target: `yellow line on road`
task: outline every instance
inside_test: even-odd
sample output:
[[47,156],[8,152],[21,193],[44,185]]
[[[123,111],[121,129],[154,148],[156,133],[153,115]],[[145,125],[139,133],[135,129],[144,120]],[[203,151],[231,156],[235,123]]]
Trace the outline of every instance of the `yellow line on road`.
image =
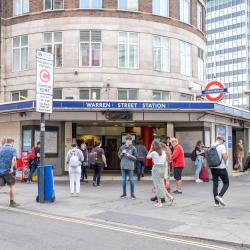
[[11,208],[0,206],[0,209],[10,211],[16,212],[24,214],[31,215],[44,218],[66,222],[70,222],[71,223],[84,225],[99,228],[114,231],[136,235],[154,239],[160,240],[177,243],[187,245],[194,246],[207,249],[220,250],[234,250],[231,248],[223,247],[204,243],[200,243],[193,241],[189,240],[185,240],[166,236],[154,233],[150,233],[146,231],[139,231],[121,227],[92,222],[91,221],[74,219],[61,216],[30,211],[17,208]]

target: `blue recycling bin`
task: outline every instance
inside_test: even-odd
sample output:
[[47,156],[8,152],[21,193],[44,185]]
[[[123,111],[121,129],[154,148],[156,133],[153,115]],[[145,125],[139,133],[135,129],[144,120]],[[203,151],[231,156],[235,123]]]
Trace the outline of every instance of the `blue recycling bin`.
[[[53,166],[51,165],[45,165],[44,168],[44,201],[47,202],[54,202],[55,200],[54,180],[53,171]],[[38,194],[36,198],[37,203],[39,200],[39,194],[41,178],[40,173],[42,172],[40,171],[41,167],[39,165],[37,169],[38,183]]]

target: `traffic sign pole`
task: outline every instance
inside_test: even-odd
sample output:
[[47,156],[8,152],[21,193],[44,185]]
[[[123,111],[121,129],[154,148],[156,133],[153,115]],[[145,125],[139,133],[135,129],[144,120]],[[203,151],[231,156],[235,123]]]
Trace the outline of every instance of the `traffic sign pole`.
[[40,141],[41,145],[40,152],[40,180],[39,197],[39,201],[40,203],[44,203],[44,169],[45,151],[45,113],[41,113],[40,124]]

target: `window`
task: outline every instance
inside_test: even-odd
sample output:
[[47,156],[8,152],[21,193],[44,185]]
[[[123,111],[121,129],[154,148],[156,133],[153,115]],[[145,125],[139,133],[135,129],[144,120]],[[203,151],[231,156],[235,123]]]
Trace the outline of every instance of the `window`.
[[202,6],[198,1],[197,4],[197,28],[202,31],[203,29],[203,10]]
[[18,36],[13,38],[12,45],[12,68],[13,72],[20,71],[22,71],[28,69],[28,36],[26,35],[22,35],[24,36]]
[[138,9],[138,0],[118,0],[118,9],[127,10],[133,11],[137,11]]
[[29,0],[13,0],[13,15],[16,16],[17,16],[29,13]]
[[170,48],[169,39],[165,37],[155,36],[154,35],[153,42],[154,61],[154,70],[162,71],[165,72],[169,72],[170,70]]
[[62,32],[47,32],[45,33],[44,34],[44,47],[46,52],[49,52],[54,54],[55,62],[55,67],[59,68],[62,67]]
[[11,95],[11,99],[14,103],[14,101],[18,101],[27,100],[28,94],[27,95],[27,90],[21,90],[23,91],[12,92]]
[[62,99],[62,88],[54,88],[53,93],[53,99]]
[[190,0],[180,0],[180,20],[183,22],[191,24],[190,23],[190,10],[191,12],[190,4]]
[[165,101],[170,100],[170,92],[166,91],[160,91],[154,90],[153,93],[153,100],[158,101]]
[[101,9],[102,7],[102,0],[80,0],[80,8],[83,9]]
[[153,0],[152,6],[153,8],[152,13],[155,15],[164,16],[166,16],[164,17],[169,16],[169,0]]
[[50,10],[63,9],[64,7],[64,1],[62,0],[44,0],[44,10]]
[[82,30],[84,31],[80,31],[80,66],[87,67],[97,67],[101,66],[102,44],[102,40],[101,31],[95,30],[89,31],[91,30]]
[[191,44],[185,42],[181,42],[180,45],[180,50],[181,68],[181,74],[189,76],[193,75],[192,74],[192,64],[191,49]]
[[193,99],[194,99],[192,95],[186,94],[180,94],[179,101],[193,101]]
[[137,93],[138,93],[137,89],[118,89],[118,100],[137,100],[138,98]]
[[204,53],[205,55],[204,51],[202,51],[199,47],[198,49],[198,79],[202,80],[203,82],[204,78],[205,71],[204,68]]
[[119,68],[137,68],[139,67],[138,63],[139,59],[138,48],[138,33],[128,32],[119,32],[119,36],[118,40],[119,46]]
[[85,88],[87,89],[81,89],[80,92],[80,99],[87,100],[100,100],[100,89],[91,89]]

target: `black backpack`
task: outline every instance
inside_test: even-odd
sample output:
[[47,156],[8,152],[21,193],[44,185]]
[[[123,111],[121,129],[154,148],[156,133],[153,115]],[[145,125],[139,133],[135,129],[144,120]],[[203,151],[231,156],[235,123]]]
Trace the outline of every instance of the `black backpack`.
[[217,147],[220,145],[215,145],[217,146],[213,146],[209,148],[206,152],[206,157],[208,165],[211,168],[216,168],[221,165],[221,164],[223,157],[223,155],[221,159],[220,159],[217,149]]
[[196,149],[194,149],[191,154],[190,157],[192,161],[195,161],[197,156],[196,155]]

